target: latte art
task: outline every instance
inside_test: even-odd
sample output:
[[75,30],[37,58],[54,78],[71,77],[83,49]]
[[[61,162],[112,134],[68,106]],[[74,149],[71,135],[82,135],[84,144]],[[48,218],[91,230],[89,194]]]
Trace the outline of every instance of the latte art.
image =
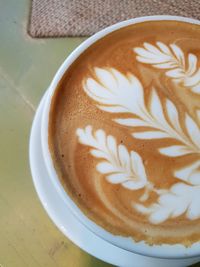
[[[145,105],[144,98],[144,90],[139,80],[134,75],[129,75],[126,77],[114,69],[108,70],[96,69],[96,76],[98,77],[99,83],[89,78],[84,86],[86,93],[93,99],[99,102],[98,106],[99,108],[108,112],[119,113],[129,113],[132,118],[120,119],[115,119],[116,122],[127,127],[146,127],[151,129],[140,132],[132,133],[132,136],[139,139],[150,139],[171,138],[176,139],[184,144],[159,149],[159,153],[174,157],[190,153],[200,153],[200,129],[190,116],[186,114],[185,119],[185,123],[189,137],[184,132],[181,126],[179,119],[177,108],[170,100],[166,99],[165,107],[167,115],[164,115],[164,108],[156,92],[155,88],[152,88],[152,92],[150,102],[150,109],[149,111]],[[134,117],[138,115],[138,119]],[[153,127],[156,130],[152,130]],[[168,117],[169,123],[167,120]]]
[[161,42],[157,42],[157,47],[152,45],[148,43],[144,43],[144,48],[134,48],[135,53],[138,55],[137,58],[138,61],[146,64],[150,64],[156,68],[160,69],[167,70],[165,74],[169,77],[173,79],[173,81],[177,83],[181,83],[187,88],[196,93],[200,94],[200,69],[197,65],[198,58],[195,55],[190,53],[187,58],[185,56],[182,50],[175,44],[170,44],[169,47]]
[[[193,119],[186,113],[184,122],[185,124],[186,132],[185,134],[181,124],[176,106],[168,99],[165,102],[166,116],[164,113],[164,109],[155,89],[153,87],[149,107],[149,111],[144,102],[144,90],[139,80],[134,76],[129,73],[126,77],[114,69],[96,69],[95,73],[97,78],[98,82],[89,78],[83,86],[86,93],[93,99],[98,102],[98,107],[105,111],[113,113],[128,113],[132,117],[124,119],[115,119],[116,122],[127,127],[146,127],[145,131],[133,133],[131,133],[132,136],[139,139],[155,140],[168,138],[177,140],[182,145],[174,145],[158,149],[160,154],[170,157],[176,157],[194,153],[200,154],[200,129]],[[192,220],[200,218],[200,159],[193,164],[178,171],[174,171],[174,176],[187,183],[185,184],[178,182],[170,188],[159,194],[161,195],[156,202],[147,207],[140,204],[133,205],[139,212],[149,215],[149,221],[156,224],[175,217],[185,214],[187,218]],[[116,144],[114,139],[110,135],[105,142],[105,133],[100,129],[96,134],[97,138],[96,145],[91,132],[91,128],[87,126],[85,133],[79,129],[77,133],[82,144],[96,147],[101,150],[92,150],[91,154],[98,158],[104,158],[108,160],[97,165],[97,171],[104,174],[111,173],[106,179],[112,183],[120,183],[130,190],[139,189],[147,184],[147,179],[144,166],[141,157],[137,154],[131,157],[124,146],[119,147],[118,152],[116,150]],[[106,142],[108,147],[107,149],[111,155],[115,155],[116,160],[109,160],[105,152]],[[130,173],[135,163],[138,177],[134,179],[134,175]],[[142,196],[139,201],[143,200]],[[200,81],[200,73],[198,77]]]
[[124,145],[117,145],[115,139],[110,135],[106,137],[105,132],[101,130],[96,131],[95,136],[93,136],[91,126],[86,126],[85,130],[79,129],[77,130],[77,134],[79,137],[80,144],[81,143],[92,147],[91,154],[95,157],[100,158],[105,160],[97,165],[97,171],[103,174],[107,174],[106,179],[111,183],[116,184],[120,184],[124,187],[131,190],[136,190],[147,186],[147,180],[145,171],[141,157],[137,153],[133,151],[129,153]]
[[167,21],[162,23],[158,22],[142,23],[124,28],[110,34],[92,46],[81,55],[65,74],[57,89],[52,102],[49,123],[49,144],[55,167],[66,191],[80,208],[88,217],[107,230],[118,235],[131,236],[135,241],[144,240],[151,244],[166,243],[170,244],[179,243],[190,245],[200,239],[200,100],[200,51],[199,47],[200,35],[199,26],[192,25],[181,22]]

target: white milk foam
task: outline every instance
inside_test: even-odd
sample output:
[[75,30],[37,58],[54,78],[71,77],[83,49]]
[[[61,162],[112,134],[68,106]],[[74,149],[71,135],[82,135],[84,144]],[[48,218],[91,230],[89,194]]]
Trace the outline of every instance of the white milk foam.
[[[153,224],[158,224],[181,215],[190,220],[200,219],[200,129],[198,125],[189,113],[185,112],[184,117],[184,121],[180,119],[179,111],[175,104],[167,96],[165,102],[162,102],[156,88],[152,87],[149,99],[149,106],[145,106],[144,89],[141,81],[132,73],[123,74],[116,69],[112,68],[100,68],[96,67],[94,70],[95,78],[90,77],[85,80],[83,84],[83,88],[88,97],[95,101],[95,105],[100,109],[106,112],[118,114],[119,118],[115,119],[116,124],[124,126],[131,129],[132,138],[140,140],[146,140],[150,142],[161,140],[163,144],[158,149],[159,154],[167,157],[176,158],[194,154],[198,157],[193,163],[180,169],[174,169],[173,174],[177,182],[167,189],[159,189],[149,180],[142,157],[135,151],[129,151],[125,145],[118,144],[114,136],[107,135],[104,129],[93,130],[92,124],[82,129],[77,129],[76,133],[81,144],[90,147],[90,153],[96,160],[96,169],[99,173],[103,174],[108,182],[112,184],[119,184],[123,187],[129,190],[138,190],[144,187],[145,191],[136,204],[132,202],[132,208],[148,217],[149,222]],[[167,45],[158,41],[155,45],[144,43],[143,47],[132,48],[137,59],[141,64],[146,64],[165,71],[164,74],[171,79],[173,83],[180,84],[193,93],[200,94],[200,70],[198,67],[198,58],[193,54],[185,55],[181,48],[174,44]],[[157,193],[157,200],[149,206],[142,202],[147,200],[151,191]],[[166,138],[176,141],[177,145],[171,145],[166,147],[165,142]],[[129,114],[127,118],[119,117],[122,113]],[[197,110],[198,118],[200,113]]]

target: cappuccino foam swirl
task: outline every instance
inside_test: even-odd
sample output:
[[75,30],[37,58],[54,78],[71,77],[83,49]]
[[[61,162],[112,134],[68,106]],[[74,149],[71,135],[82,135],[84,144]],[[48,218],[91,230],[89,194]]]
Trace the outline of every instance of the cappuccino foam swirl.
[[156,244],[165,243],[169,244],[180,243],[188,245],[200,240],[200,96],[200,51],[199,47],[200,33],[199,26],[191,25],[181,22],[168,21],[164,22],[151,22],[132,25],[112,33],[97,42],[84,52],[66,72],[57,89],[52,101],[49,122],[49,144],[55,167],[65,189],[70,196],[85,214],[96,223],[114,234],[133,237],[135,241],[144,240],[150,244]]
[[[164,109],[155,89],[153,87],[150,102],[149,109],[145,106],[144,95],[144,90],[139,80],[134,76],[129,73],[126,77],[115,69],[95,69],[95,73],[98,81],[88,78],[84,86],[85,92],[94,100],[98,102],[97,106],[103,110],[112,113],[126,113],[130,114],[130,118],[126,119],[115,119],[116,122],[128,127],[142,127],[151,128],[150,131],[146,130],[142,132],[132,133],[132,136],[139,139],[145,139],[149,140],[171,138],[178,141],[182,144],[158,149],[160,153],[167,156],[174,157],[186,155],[192,153],[200,153],[200,129],[193,119],[186,113],[185,120],[186,135],[181,124],[176,106],[169,100],[166,101],[166,116],[164,113]],[[189,186],[178,182],[161,195],[156,202],[147,207],[140,204],[134,204],[138,212],[149,215],[149,221],[156,224],[163,222],[168,219],[177,217],[185,213],[187,218],[192,220],[200,218],[200,188],[200,176],[199,167],[200,161],[179,171],[175,171],[175,177],[192,185]],[[107,180],[111,182],[120,182],[129,189],[138,189],[137,184],[138,179],[146,180],[145,169],[142,160],[138,154],[130,159],[126,147],[119,147],[118,155],[121,161],[126,168],[131,170],[130,163],[135,164],[138,175],[137,181],[129,181],[129,175],[121,171],[121,166],[114,161],[110,160],[97,165],[97,170],[102,174],[112,173],[108,176]],[[91,133],[91,128],[86,128],[85,133],[79,129],[77,133],[82,144],[92,146],[94,145],[94,138]],[[100,129],[96,134],[98,144],[95,145],[102,151],[105,146],[105,133]],[[107,146],[110,148],[110,155],[116,155],[116,145],[113,137],[108,136]],[[92,152],[92,155],[100,159],[104,155]],[[156,129],[153,132],[152,128]],[[142,184],[140,182],[140,189]],[[189,174],[187,178],[184,178]]]

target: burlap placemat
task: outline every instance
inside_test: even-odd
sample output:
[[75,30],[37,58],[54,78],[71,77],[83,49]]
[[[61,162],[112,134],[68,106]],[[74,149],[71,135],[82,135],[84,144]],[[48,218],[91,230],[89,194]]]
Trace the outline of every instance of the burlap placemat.
[[92,0],[32,0],[32,5],[28,30],[29,34],[33,37],[50,37],[73,36],[88,36],[110,25],[123,20],[140,16],[164,14],[185,16],[200,19],[200,0]]

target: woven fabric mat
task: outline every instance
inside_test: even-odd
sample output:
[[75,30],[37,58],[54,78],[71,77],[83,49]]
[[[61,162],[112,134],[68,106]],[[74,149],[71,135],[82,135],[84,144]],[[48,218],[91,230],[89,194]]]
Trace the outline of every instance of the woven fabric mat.
[[164,14],[185,16],[200,19],[200,0],[32,0],[32,5],[28,30],[29,34],[33,37],[52,37],[75,36],[88,36],[110,25],[120,21],[140,16],[151,15],[160,15]]

